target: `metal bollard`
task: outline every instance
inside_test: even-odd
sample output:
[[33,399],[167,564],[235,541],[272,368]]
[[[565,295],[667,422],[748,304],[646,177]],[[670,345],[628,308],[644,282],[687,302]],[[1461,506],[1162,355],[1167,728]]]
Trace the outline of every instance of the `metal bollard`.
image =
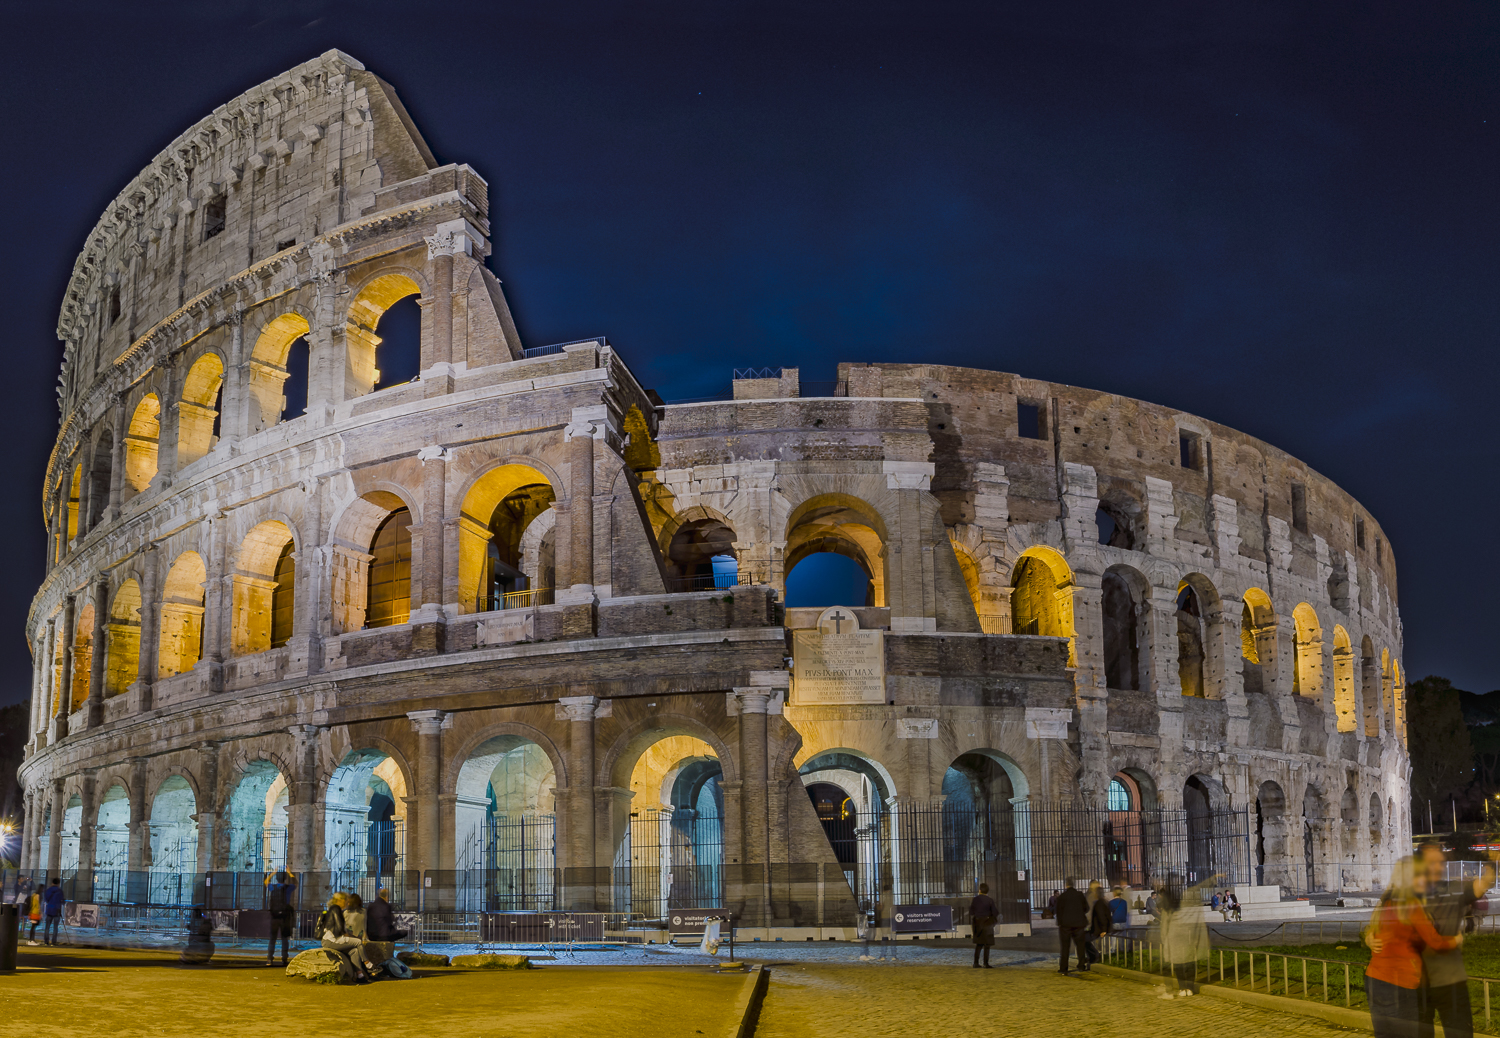
[[15,972],[17,965],[17,954],[19,939],[20,907],[12,903],[0,905],[0,972]]

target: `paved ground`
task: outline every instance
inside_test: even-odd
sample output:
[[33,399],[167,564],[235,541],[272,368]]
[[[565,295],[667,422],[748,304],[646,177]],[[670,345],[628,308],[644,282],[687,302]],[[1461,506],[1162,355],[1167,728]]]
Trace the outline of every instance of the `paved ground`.
[[409,981],[386,981],[359,987],[320,986],[239,960],[195,968],[179,967],[173,958],[157,953],[25,948],[16,975],[0,978],[0,1017],[13,1033],[39,1038],[166,1036],[347,1036],[392,1033],[461,1038],[502,1035],[506,1038],[667,1038],[723,1035],[731,1022],[733,1003],[746,982],[745,977],[721,976],[704,967],[612,968],[551,967],[530,971],[428,971]]
[[791,962],[775,967],[755,1038],[862,1038],[975,1035],[1002,1038],[1057,1038],[1080,1035],[1114,1038],[1250,1038],[1330,1038],[1357,1033],[1315,1020],[1262,1010],[1203,996],[1163,1001],[1148,984],[1096,975],[1064,977],[1056,973],[1056,960],[1019,953],[1002,953],[991,960],[1000,968],[977,971],[966,965],[942,965],[903,959],[902,964]]

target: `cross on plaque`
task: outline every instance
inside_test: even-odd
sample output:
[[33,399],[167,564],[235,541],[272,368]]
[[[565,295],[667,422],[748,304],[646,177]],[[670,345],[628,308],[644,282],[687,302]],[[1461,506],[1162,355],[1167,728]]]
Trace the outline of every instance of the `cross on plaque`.
[[836,611],[829,616],[835,623],[835,633],[840,635],[842,619],[853,619],[848,614],[844,614]]

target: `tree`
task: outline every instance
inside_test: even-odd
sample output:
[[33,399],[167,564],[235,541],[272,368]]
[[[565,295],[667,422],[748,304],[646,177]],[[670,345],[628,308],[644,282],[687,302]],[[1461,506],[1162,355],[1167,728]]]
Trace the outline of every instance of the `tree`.
[[1443,817],[1439,805],[1459,796],[1471,782],[1474,773],[1473,749],[1460,704],[1461,691],[1454,688],[1447,678],[1429,676],[1408,685],[1406,714],[1412,771],[1411,790],[1413,803],[1412,816],[1417,828],[1427,817],[1427,804],[1432,802],[1434,822]]

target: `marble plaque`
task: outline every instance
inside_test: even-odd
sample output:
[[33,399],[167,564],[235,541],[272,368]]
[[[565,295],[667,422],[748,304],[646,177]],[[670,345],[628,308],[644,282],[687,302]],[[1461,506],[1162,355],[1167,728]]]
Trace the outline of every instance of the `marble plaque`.
[[793,639],[793,680],[792,700],[795,705],[886,703],[883,631],[861,631],[853,610],[832,606],[821,615],[816,629],[794,631]]

